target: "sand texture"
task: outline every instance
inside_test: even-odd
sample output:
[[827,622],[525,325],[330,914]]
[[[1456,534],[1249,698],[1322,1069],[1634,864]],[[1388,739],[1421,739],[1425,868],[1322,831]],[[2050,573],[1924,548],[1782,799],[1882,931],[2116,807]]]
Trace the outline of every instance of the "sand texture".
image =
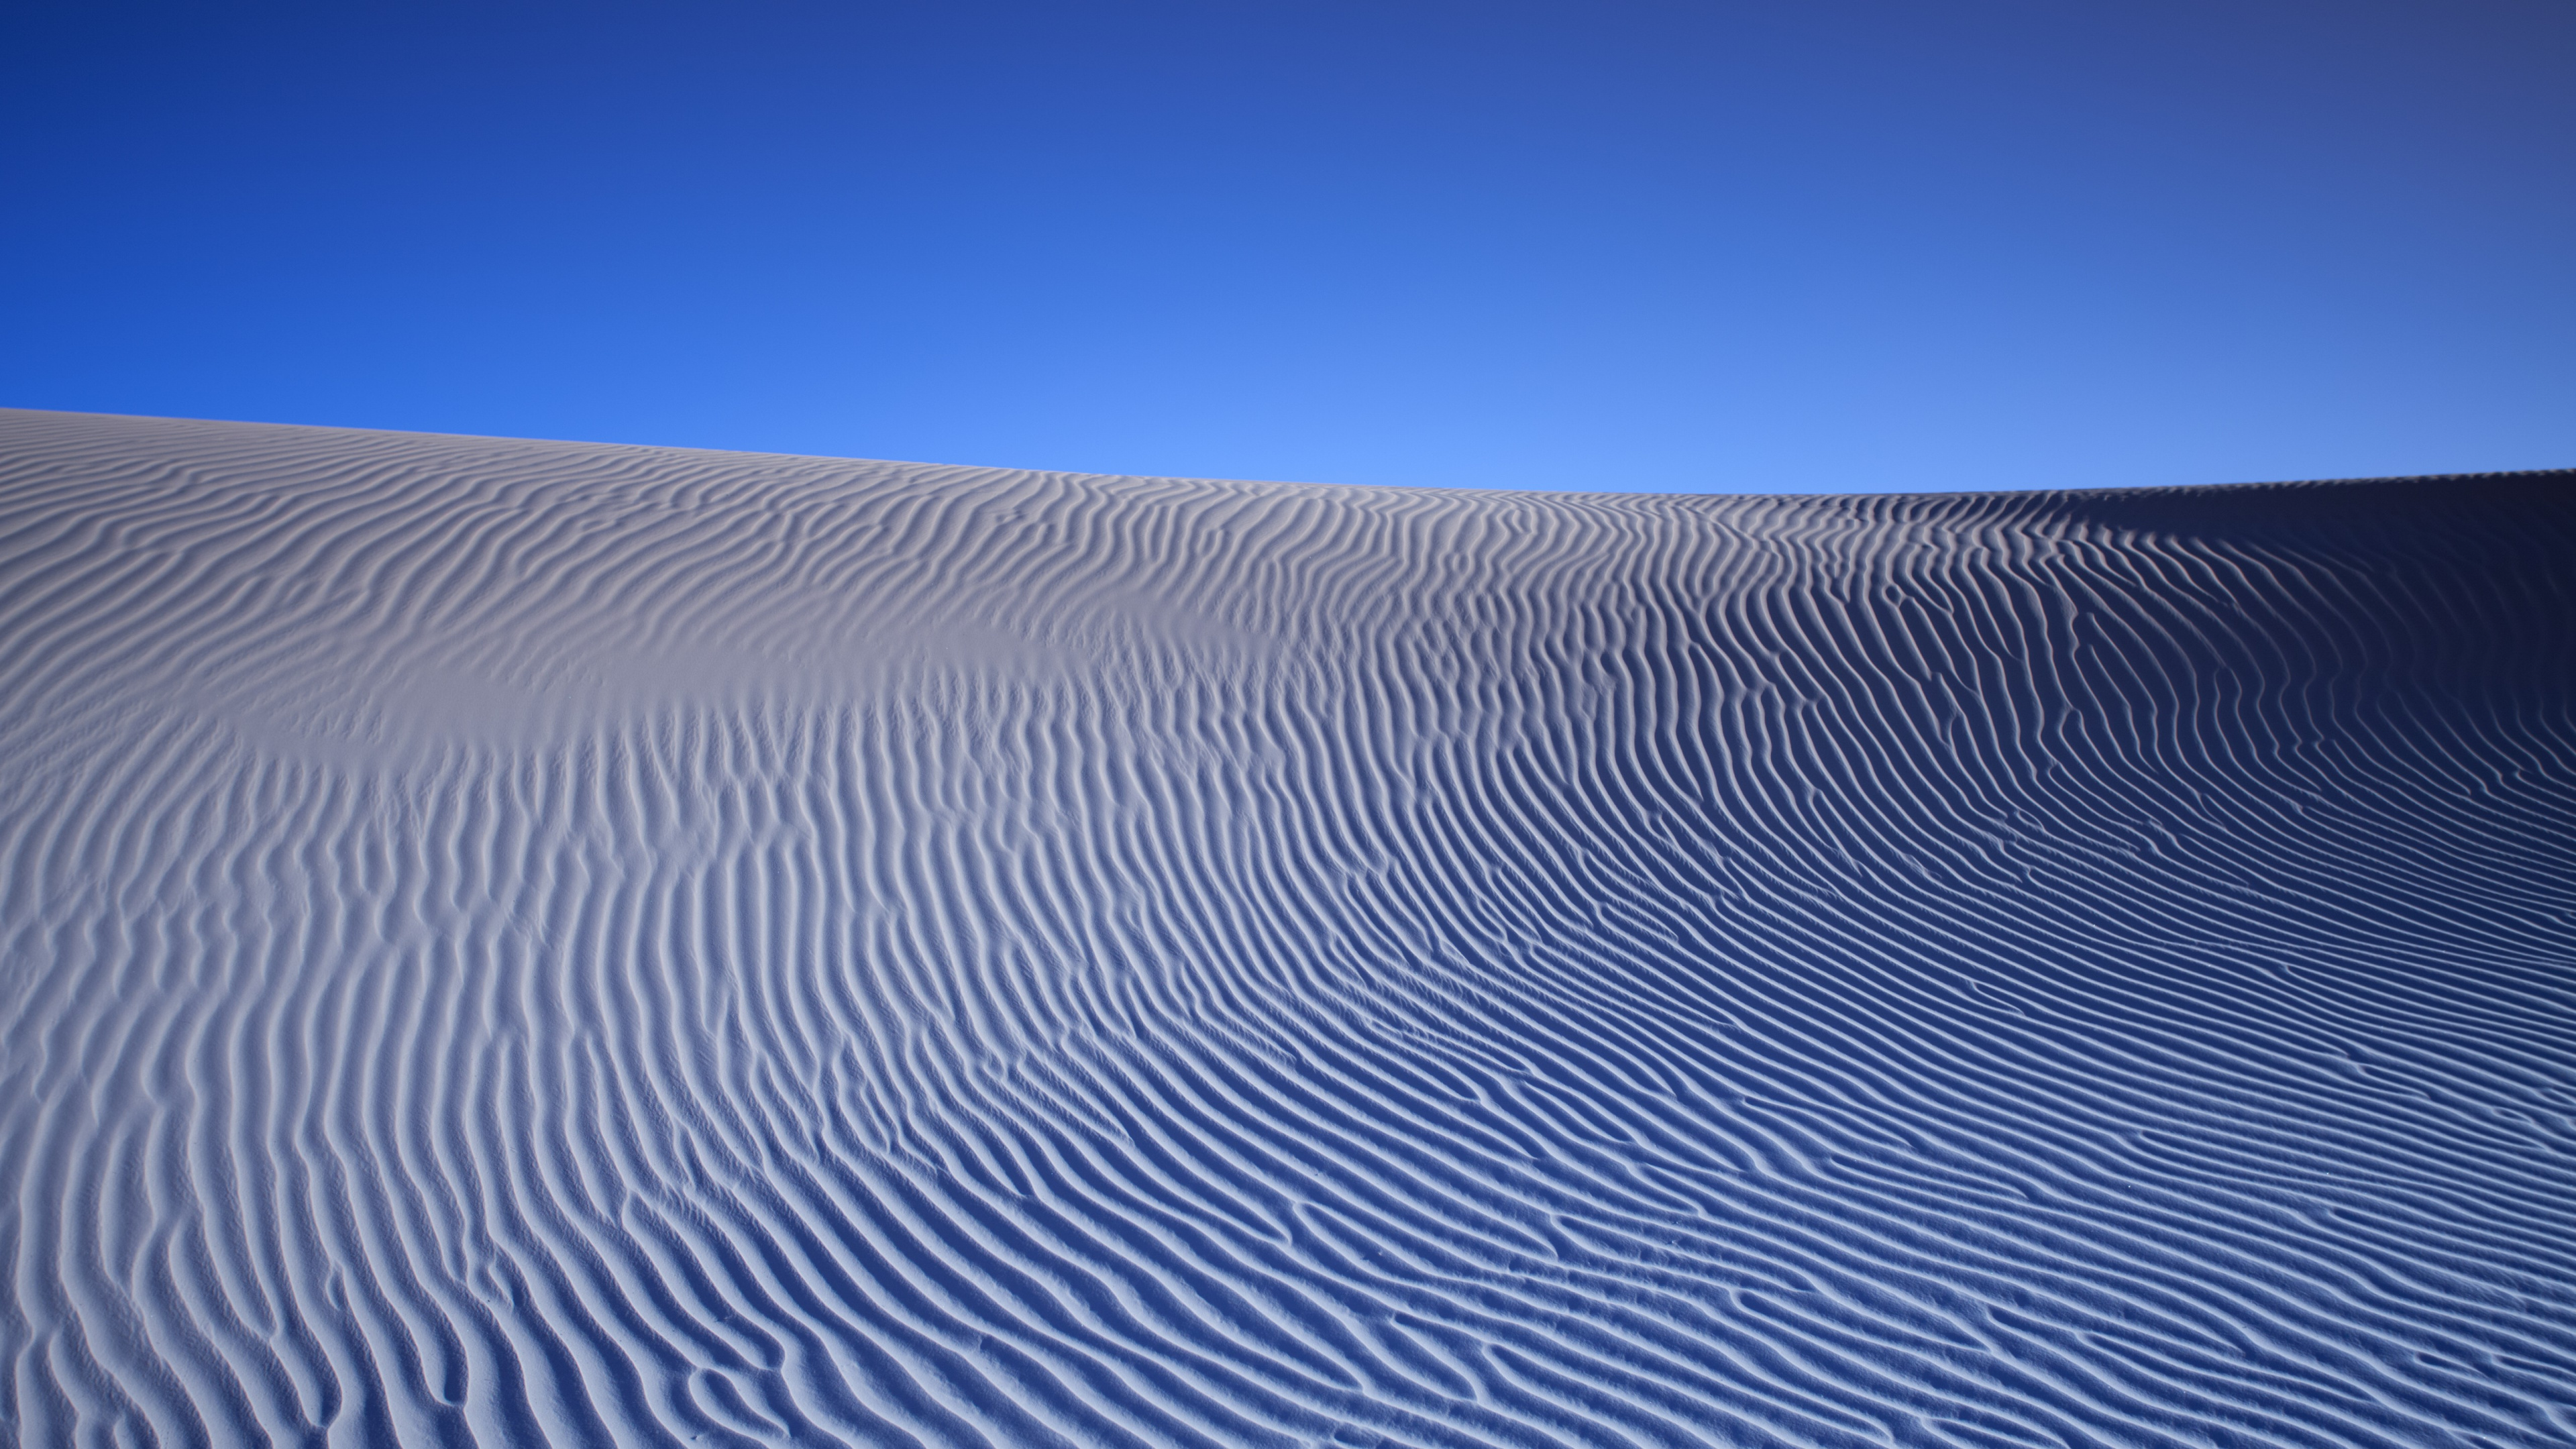
[[2516,1449],[2576,1445],[2576,474],[2141,492],[1793,498],[1490,494],[1161,480],[19,412],[0,418],[0,1441],[31,1445],[1370,1445]]

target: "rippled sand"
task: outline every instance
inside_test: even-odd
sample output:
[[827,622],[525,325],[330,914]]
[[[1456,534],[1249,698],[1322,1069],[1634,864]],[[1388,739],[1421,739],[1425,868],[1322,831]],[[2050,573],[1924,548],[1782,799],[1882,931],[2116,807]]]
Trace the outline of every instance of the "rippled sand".
[[1491,494],[1142,479],[17,412],[0,414],[0,1344],[0,1436],[24,1445],[797,1443],[1046,1445],[2569,1446],[2576,1433],[2576,474],[2168,491],[1767,499]]

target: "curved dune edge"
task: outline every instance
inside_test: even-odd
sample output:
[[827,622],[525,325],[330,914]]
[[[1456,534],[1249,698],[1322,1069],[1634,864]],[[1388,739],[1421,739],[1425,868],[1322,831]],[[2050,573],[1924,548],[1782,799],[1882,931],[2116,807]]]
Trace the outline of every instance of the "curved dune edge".
[[1500,494],[1097,477],[569,444],[0,411],[0,924],[1,1436],[15,1443],[2567,1446],[2576,1420],[2576,473],[2130,492],[1787,498]]

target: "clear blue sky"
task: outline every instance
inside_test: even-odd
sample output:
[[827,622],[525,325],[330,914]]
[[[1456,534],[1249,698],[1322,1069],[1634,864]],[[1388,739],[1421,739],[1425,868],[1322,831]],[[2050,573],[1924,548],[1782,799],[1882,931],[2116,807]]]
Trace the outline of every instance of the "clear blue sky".
[[1735,492],[2128,486],[2576,465],[2576,5],[2560,0],[1758,3],[1062,0],[1058,3],[162,5],[14,0],[0,32],[0,405],[1141,473],[1466,486]]

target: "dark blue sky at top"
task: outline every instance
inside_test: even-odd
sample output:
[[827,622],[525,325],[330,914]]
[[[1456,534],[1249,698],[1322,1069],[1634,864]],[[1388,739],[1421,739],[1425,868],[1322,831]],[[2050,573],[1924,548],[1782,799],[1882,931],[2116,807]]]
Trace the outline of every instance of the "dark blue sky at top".
[[1447,486],[1783,491],[2126,486],[2576,464],[2576,15],[2566,0],[2387,3],[1350,3],[133,5],[18,1],[0,21],[0,405],[1122,472]]

